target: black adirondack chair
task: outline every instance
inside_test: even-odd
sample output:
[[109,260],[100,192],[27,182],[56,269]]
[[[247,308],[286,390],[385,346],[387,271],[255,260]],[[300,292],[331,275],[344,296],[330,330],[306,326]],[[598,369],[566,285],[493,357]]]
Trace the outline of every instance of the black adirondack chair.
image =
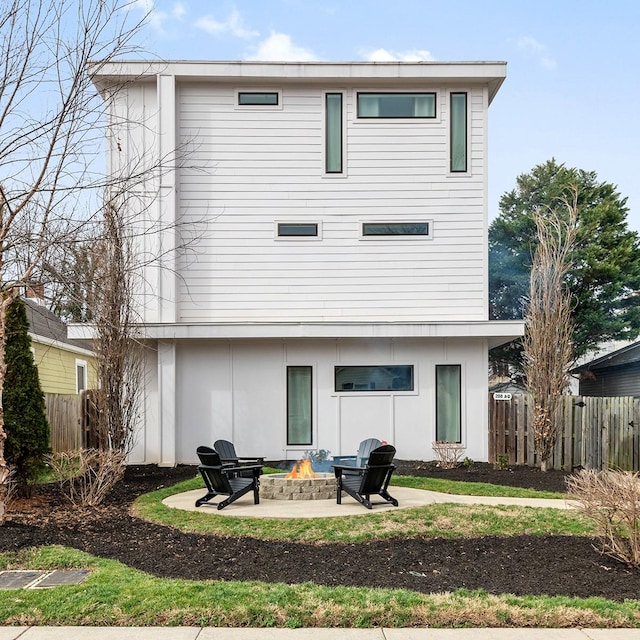
[[204,446],[199,446],[196,451],[201,463],[198,468],[207,488],[207,494],[196,501],[194,506],[199,507],[204,504],[211,503],[212,499],[218,496],[229,496],[217,504],[217,509],[221,510],[252,490],[254,494],[254,504],[259,504],[259,479],[262,472],[263,464],[241,465],[223,465],[220,455],[214,449]]
[[352,467],[344,465],[333,465],[335,473],[337,488],[337,505],[342,503],[342,490],[368,509],[372,509],[373,504],[371,500],[371,495],[378,495],[386,502],[398,507],[398,501],[389,494],[387,490],[392,474],[396,467],[392,462],[396,452],[396,448],[391,445],[384,445],[372,450],[364,467]]
[[264,464],[264,457],[255,457],[247,458],[238,456],[236,452],[234,444],[232,442],[225,440],[217,440],[214,444],[215,451],[219,454],[223,464],[229,463],[238,464],[246,463],[253,464]]

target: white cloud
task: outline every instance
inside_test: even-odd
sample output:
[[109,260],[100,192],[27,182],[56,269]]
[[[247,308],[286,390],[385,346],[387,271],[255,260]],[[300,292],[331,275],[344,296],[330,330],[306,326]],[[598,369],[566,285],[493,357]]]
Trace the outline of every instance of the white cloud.
[[536,57],[541,65],[546,68],[551,69],[556,67],[556,61],[550,56],[546,46],[530,36],[521,36],[516,42],[517,46],[519,49]]
[[147,24],[160,35],[166,35],[165,24],[170,15],[177,19],[181,20],[186,11],[181,2],[177,2],[170,13],[156,9],[156,5],[154,0],[133,0],[129,7],[133,9],[139,9],[145,15]]
[[250,39],[260,35],[258,31],[252,30],[245,27],[240,13],[234,9],[224,21],[219,21],[209,15],[201,17],[196,21],[195,26],[213,35],[218,35],[228,33],[238,38],[245,39]]
[[382,48],[374,50],[362,52],[363,57],[370,62],[397,62],[395,61],[408,62],[434,61],[435,57],[427,50],[410,50],[403,52],[395,52]]
[[294,44],[289,35],[272,31],[268,38],[261,42],[255,50],[255,52],[246,57],[247,60],[264,61],[279,61],[283,62],[287,61],[302,62],[316,61],[318,59],[313,52],[309,50]]
[[187,12],[186,8],[181,2],[177,2],[172,9],[171,13],[173,17],[179,20],[183,20]]

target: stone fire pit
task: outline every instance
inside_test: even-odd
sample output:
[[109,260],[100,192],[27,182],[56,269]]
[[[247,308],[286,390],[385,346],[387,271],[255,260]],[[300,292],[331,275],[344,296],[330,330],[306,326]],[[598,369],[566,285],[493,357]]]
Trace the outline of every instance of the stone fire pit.
[[260,479],[260,497],[269,500],[328,500],[336,497],[336,482],[334,473],[318,473],[316,478],[287,478],[285,473],[262,475]]

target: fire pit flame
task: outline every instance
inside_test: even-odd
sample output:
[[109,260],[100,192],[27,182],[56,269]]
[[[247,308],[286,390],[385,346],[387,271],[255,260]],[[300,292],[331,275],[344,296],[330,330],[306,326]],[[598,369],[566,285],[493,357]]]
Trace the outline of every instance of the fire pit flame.
[[290,473],[285,476],[285,478],[290,479],[294,479],[315,478],[320,477],[313,471],[311,459],[306,458],[296,462],[293,467]]

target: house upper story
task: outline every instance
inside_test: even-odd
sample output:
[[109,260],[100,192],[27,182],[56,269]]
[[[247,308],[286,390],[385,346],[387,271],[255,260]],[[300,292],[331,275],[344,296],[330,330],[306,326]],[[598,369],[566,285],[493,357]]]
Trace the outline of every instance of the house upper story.
[[141,315],[146,323],[419,323],[486,322],[488,318],[487,237],[487,164],[488,108],[506,76],[506,62],[404,63],[121,62],[95,67],[94,81],[110,104],[111,132],[109,171],[142,176],[130,189],[127,206],[138,207],[134,227],[144,272],[139,297]]

